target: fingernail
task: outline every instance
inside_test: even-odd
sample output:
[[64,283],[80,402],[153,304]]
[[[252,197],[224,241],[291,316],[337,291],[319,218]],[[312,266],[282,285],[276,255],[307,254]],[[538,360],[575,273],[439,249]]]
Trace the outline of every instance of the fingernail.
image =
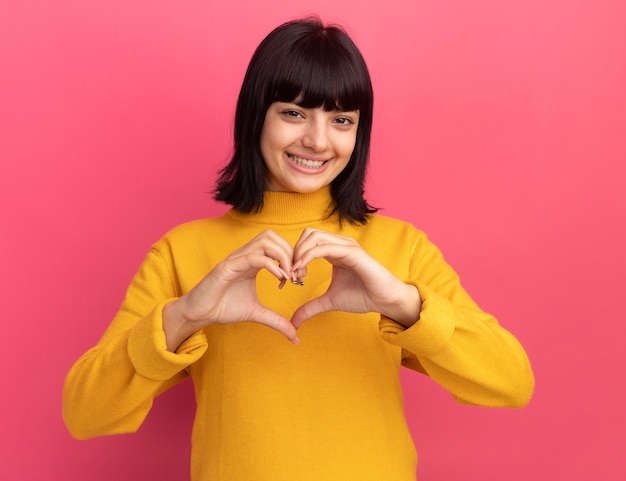
[[280,281],[278,288],[281,289],[283,288],[286,282],[287,278],[286,277],[282,277],[284,278]]

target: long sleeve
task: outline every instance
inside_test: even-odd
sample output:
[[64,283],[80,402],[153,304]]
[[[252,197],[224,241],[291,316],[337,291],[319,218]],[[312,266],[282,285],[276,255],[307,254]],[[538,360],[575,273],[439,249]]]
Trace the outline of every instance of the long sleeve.
[[381,334],[385,340],[402,348],[403,352],[403,365],[428,375],[436,382],[452,393],[458,402],[495,407],[522,407],[530,401],[534,387],[534,377],[526,353],[515,337],[499,325],[496,319],[479,308],[462,287],[456,273],[444,260],[439,250],[422,235],[415,245],[408,282],[417,286],[422,300],[422,310],[419,321],[408,329],[390,319],[382,318],[380,324]]
[[[71,432],[78,438],[136,431],[148,413],[155,396],[189,376],[193,379],[197,404],[192,443],[192,479],[359,480],[381,480],[394,473],[394,480],[414,480],[417,457],[406,421],[398,371],[400,363],[428,375],[462,402],[491,406],[522,406],[532,394],[533,376],[525,354],[517,340],[474,303],[461,286],[458,277],[423,233],[404,222],[374,214],[366,225],[339,224],[336,213],[328,217],[329,189],[311,194],[265,193],[263,212],[247,214],[232,210],[220,217],[195,221],[176,227],[156,243],[132,281],[123,304],[99,343],[76,363],[67,376],[64,394],[64,417]],[[417,287],[423,302],[420,320],[408,329],[375,313],[327,312],[307,321],[300,327],[301,346],[295,346],[274,330],[253,322],[207,326],[184,342],[175,354],[167,351],[162,324],[162,306],[192,290],[204,276],[235,249],[269,228],[294,246],[306,226],[351,237],[398,278]],[[260,271],[256,282],[259,301],[288,318],[298,307],[325,292],[332,272],[332,265],[321,260],[308,265],[305,288],[289,286],[280,291],[272,274]]]
[[186,368],[204,354],[207,345],[205,336],[200,333],[193,335],[180,346],[176,353],[167,352],[162,323],[162,307],[181,293],[168,265],[157,249],[153,247],[132,281],[120,310],[98,344],[79,359],[67,375],[63,393],[63,417],[70,432],[76,437],[82,439],[100,435],[132,432],[137,430],[150,410],[155,396],[187,377]]

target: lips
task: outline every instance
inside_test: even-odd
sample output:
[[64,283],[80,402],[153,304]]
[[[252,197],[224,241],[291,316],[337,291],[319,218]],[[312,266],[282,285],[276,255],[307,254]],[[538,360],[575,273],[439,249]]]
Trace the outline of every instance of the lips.
[[307,168],[314,169],[318,169],[324,166],[327,161],[323,160],[317,160],[307,159],[296,156],[292,154],[287,154],[288,158],[293,162],[298,165]]

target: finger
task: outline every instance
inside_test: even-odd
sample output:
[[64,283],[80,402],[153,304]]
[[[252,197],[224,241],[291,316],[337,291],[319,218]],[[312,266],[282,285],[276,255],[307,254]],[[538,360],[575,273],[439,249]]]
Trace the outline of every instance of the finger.
[[299,254],[301,255],[294,264],[296,270],[306,267],[310,262],[316,259],[324,259],[333,265],[352,268],[356,267],[358,264],[359,255],[365,252],[357,245],[325,244],[318,244]]
[[293,314],[291,320],[291,324],[297,329],[307,320],[319,314],[335,310],[327,299],[325,295],[323,295],[300,306]]
[[300,267],[292,271],[292,280],[293,284],[302,285],[304,285],[304,279],[307,273],[307,268],[305,265],[304,267]]
[[338,235],[319,230],[311,229],[305,229],[305,230],[296,244],[293,255],[294,263],[293,268],[294,270],[309,263],[312,259],[325,257],[324,252],[330,252],[332,251],[315,249],[321,246],[335,246],[339,247],[343,246],[347,247],[359,245],[353,238]]
[[294,252],[309,248],[315,245],[330,243],[335,244],[348,244],[356,242],[352,238],[332,233],[318,229],[305,228],[294,247]]
[[318,229],[306,228],[303,231],[294,248],[295,250],[304,244],[313,242],[314,244],[325,243],[352,244],[356,242],[353,238]]
[[319,230],[308,227],[304,229],[294,247],[294,251],[298,249],[312,234],[319,231]]
[[291,274],[283,269],[270,257],[260,254],[253,253],[227,259],[220,264],[220,268],[224,279],[228,281],[232,281],[236,279],[256,276],[261,269],[265,269],[273,275],[280,281],[285,278],[291,279]]
[[252,253],[266,256],[274,260],[282,267],[285,272],[290,272],[292,268],[293,250],[292,246],[282,237],[272,230],[266,230],[255,237],[245,245],[235,251],[231,255],[233,258],[248,255]]
[[282,334],[294,344],[299,345],[300,342],[297,333],[296,327],[287,319],[276,312],[262,306],[261,306],[257,314],[249,320],[262,324],[271,328]]

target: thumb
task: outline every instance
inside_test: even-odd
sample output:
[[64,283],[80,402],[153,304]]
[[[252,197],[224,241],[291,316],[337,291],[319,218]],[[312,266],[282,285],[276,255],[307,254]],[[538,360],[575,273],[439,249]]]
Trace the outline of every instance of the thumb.
[[291,319],[291,324],[297,329],[307,320],[319,314],[330,311],[334,309],[327,299],[326,295],[324,295],[307,302],[300,306],[294,313]]
[[274,311],[260,305],[260,309],[256,312],[254,317],[249,320],[259,323],[271,328],[282,334],[295,344],[299,345],[300,342],[297,336],[296,327],[287,319]]

